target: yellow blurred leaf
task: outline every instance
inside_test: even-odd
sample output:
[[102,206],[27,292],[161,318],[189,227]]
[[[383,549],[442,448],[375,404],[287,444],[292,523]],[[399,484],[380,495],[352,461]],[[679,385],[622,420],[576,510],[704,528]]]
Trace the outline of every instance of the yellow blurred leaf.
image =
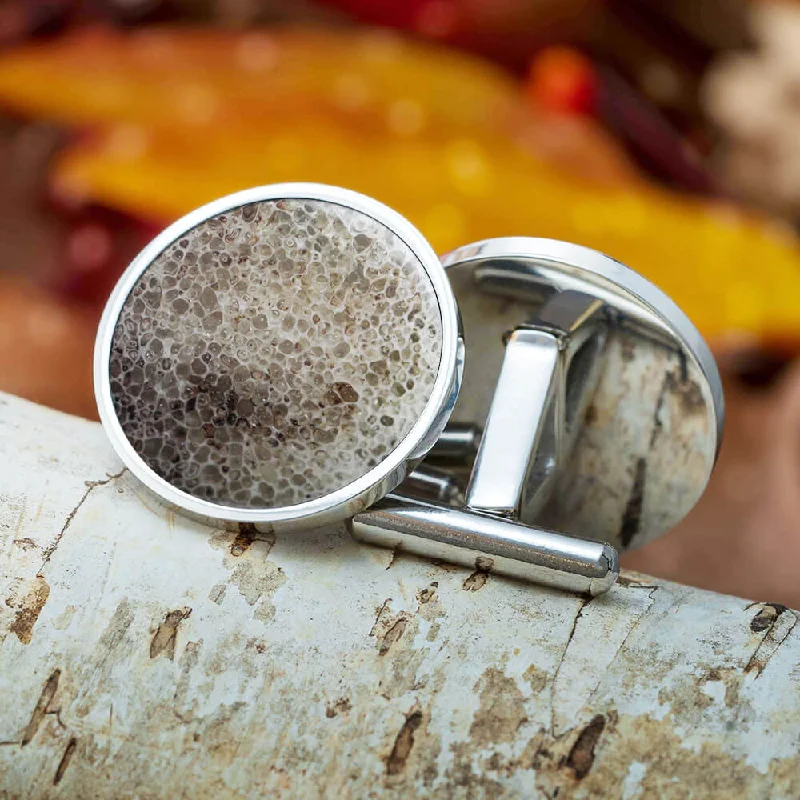
[[515,81],[498,69],[482,61],[428,45],[407,42],[388,32],[339,32],[300,30],[240,34],[211,29],[151,29],[127,35],[104,29],[92,30],[7,53],[0,60],[0,98],[20,110],[73,124],[120,122],[187,126],[225,125],[237,121],[275,125],[287,107],[307,106],[326,114],[358,119],[394,135],[438,134],[440,124],[465,129],[510,130],[522,111]]
[[535,116],[516,82],[501,70],[481,60],[441,48],[406,40],[388,32],[276,29],[269,32],[236,33],[209,29],[153,29],[126,35],[103,29],[83,32],[4,54],[0,59],[0,102],[17,111],[72,125],[126,125],[117,141],[134,149],[140,128],[180,131],[180,136],[213,137],[219,143],[221,131],[235,138],[238,131],[281,131],[291,137],[294,120],[310,119],[321,125],[321,136],[329,123],[346,125],[361,137],[369,136],[387,143],[417,139],[449,141],[460,136],[497,137],[501,149],[513,142],[543,155],[571,171],[583,170],[603,181],[635,180],[635,172],[620,151],[596,126],[581,120],[558,119],[543,124]]
[[[126,37],[96,33],[14,53],[0,59],[0,100],[29,113],[95,129],[62,152],[53,175],[60,194],[103,203],[155,221],[166,221],[225,193],[268,182],[307,180],[342,185],[376,197],[409,217],[440,252],[476,239],[507,235],[544,236],[578,242],[608,253],[641,272],[670,293],[709,338],[744,336],[800,342],[800,256],[795,235],[726,207],[691,200],[635,182],[625,160],[594,130],[538,120],[527,106],[523,92],[512,80],[479,60],[380,34],[286,31],[265,35],[194,31],[156,31]],[[574,176],[579,170],[603,179],[590,181]]]

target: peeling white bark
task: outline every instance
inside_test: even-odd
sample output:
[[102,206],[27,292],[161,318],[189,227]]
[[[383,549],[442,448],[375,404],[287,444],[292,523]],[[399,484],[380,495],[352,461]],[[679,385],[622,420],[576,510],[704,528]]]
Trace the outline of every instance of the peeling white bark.
[[341,528],[264,539],[244,530],[210,529],[164,510],[123,471],[98,426],[5,396],[0,401],[0,730],[0,797],[262,797],[377,796],[507,797],[525,795],[592,797],[800,797],[800,631],[797,612],[629,575],[607,597],[586,599],[371,549],[351,541]]

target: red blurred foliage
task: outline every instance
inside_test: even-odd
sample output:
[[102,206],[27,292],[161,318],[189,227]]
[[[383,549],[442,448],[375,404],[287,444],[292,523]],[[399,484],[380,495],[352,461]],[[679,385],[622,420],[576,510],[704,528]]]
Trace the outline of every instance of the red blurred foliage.
[[540,52],[531,63],[527,85],[528,92],[535,105],[549,112],[584,115],[590,115],[595,112],[597,103],[598,81],[592,62],[578,51],[568,47],[550,47]]

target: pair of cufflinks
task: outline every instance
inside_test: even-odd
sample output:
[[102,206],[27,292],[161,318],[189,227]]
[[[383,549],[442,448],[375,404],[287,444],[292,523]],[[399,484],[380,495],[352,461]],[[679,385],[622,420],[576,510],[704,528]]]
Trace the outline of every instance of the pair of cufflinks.
[[99,413],[110,440],[130,472],[164,501],[190,515],[283,531],[347,520],[356,539],[593,595],[607,591],[618,577],[618,550],[640,545],[671,528],[694,506],[708,480],[717,457],[724,415],[721,385],[714,359],[697,331],[674,303],[644,278],[604,255],[580,246],[546,239],[503,238],[468,244],[439,259],[419,231],[393,210],[361,194],[320,184],[300,183],[259,187],[222,198],[187,215],[156,237],[128,267],[109,299],[97,336],[94,372]]

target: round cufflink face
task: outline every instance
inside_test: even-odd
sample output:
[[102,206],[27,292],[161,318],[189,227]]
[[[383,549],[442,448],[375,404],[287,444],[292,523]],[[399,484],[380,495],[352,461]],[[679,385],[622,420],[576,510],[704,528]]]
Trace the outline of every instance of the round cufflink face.
[[[584,247],[545,239],[505,238],[468,245],[442,257],[464,318],[471,353],[453,420],[486,426],[467,495],[467,505],[477,510],[498,513],[578,537],[605,541],[622,550],[639,546],[671,529],[693,508],[708,482],[719,450],[724,414],[721,381],[712,355],[692,323],[666,295],[641,276],[608,257]],[[507,409],[515,406],[513,431],[506,432]],[[514,478],[520,482],[517,490],[508,492]],[[537,385],[550,389],[537,396]]]
[[95,384],[100,415],[124,463],[157,494],[191,512],[223,519],[269,523],[299,521],[315,524],[351,515],[396,486],[441,431],[457,394],[459,348],[457,310],[440,262],[420,234],[399,215],[373,200],[345,190],[311,184],[284,184],[241,192],[201,208],[167,229],[138,256],[115,289],[101,323],[95,355]]

